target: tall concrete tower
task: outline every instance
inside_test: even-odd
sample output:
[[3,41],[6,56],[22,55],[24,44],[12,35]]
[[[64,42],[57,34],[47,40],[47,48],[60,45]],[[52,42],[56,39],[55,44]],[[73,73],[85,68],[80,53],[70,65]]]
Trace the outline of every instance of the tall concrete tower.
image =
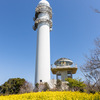
[[49,2],[45,0],[41,0],[36,8],[35,12],[35,16],[34,20],[35,22],[33,29],[36,30],[37,28],[37,45],[36,58],[35,79],[35,83],[46,82],[48,82],[49,84],[50,80],[50,32],[52,29],[52,8],[50,6]]

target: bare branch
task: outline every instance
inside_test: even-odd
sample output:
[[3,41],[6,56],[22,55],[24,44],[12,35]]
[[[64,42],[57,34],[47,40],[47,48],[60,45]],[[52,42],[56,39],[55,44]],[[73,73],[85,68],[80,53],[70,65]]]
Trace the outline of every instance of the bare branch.
[[[92,54],[88,57],[87,55],[86,58],[86,62],[82,67],[81,65],[81,70],[87,81],[88,80],[92,86],[92,88],[97,87],[95,86],[100,87],[100,37],[98,38],[94,41],[95,43],[96,48],[93,50],[94,51],[90,53]],[[100,92],[100,88],[96,88],[99,89]]]

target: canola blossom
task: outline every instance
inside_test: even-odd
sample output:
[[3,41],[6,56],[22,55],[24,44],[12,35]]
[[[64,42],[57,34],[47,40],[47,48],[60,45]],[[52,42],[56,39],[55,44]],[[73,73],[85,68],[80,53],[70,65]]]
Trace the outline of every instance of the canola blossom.
[[22,94],[16,95],[2,96],[0,96],[0,100],[100,100],[100,94],[98,93],[94,94],[90,94],[77,92],[69,92],[71,91],[65,92],[67,91],[61,92],[62,91],[58,92],[59,91],[55,92],[51,92],[47,91],[48,92],[43,92],[29,93]]

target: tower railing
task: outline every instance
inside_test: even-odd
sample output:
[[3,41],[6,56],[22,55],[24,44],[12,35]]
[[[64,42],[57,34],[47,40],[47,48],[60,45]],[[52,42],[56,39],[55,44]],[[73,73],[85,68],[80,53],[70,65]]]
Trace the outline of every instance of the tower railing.
[[76,67],[77,69],[77,64],[67,65],[63,65],[59,64],[58,66],[52,64],[51,67],[52,68],[56,68],[63,67],[61,68],[65,67],[69,67],[67,68],[72,67],[70,68]]

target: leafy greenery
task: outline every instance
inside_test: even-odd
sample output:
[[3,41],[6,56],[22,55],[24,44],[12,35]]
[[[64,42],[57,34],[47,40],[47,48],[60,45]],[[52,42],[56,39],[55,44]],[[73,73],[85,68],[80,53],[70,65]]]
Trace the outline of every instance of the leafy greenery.
[[20,93],[29,93],[33,91],[33,85],[30,83],[26,81],[24,83],[20,88],[19,94]]
[[58,89],[61,89],[62,81],[58,79],[57,80],[56,88]]
[[35,85],[36,88],[39,88],[39,84],[37,82]]
[[21,86],[25,83],[25,79],[17,78],[13,78],[11,79],[10,79],[2,85],[0,87],[0,93],[3,94],[15,94],[19,93],[20,89]]
[[46,91],[50,89],[49,85],[46,81],[44,84],[44,88],[43,91]]
[[70,90],[78,91],[79,90],[83,92],[84,87],[86,87],[86,86],[82,80],[81,79],[77,79],[67,78],[68,79],[64,79],[68,82],[67,86],[68,85]]

